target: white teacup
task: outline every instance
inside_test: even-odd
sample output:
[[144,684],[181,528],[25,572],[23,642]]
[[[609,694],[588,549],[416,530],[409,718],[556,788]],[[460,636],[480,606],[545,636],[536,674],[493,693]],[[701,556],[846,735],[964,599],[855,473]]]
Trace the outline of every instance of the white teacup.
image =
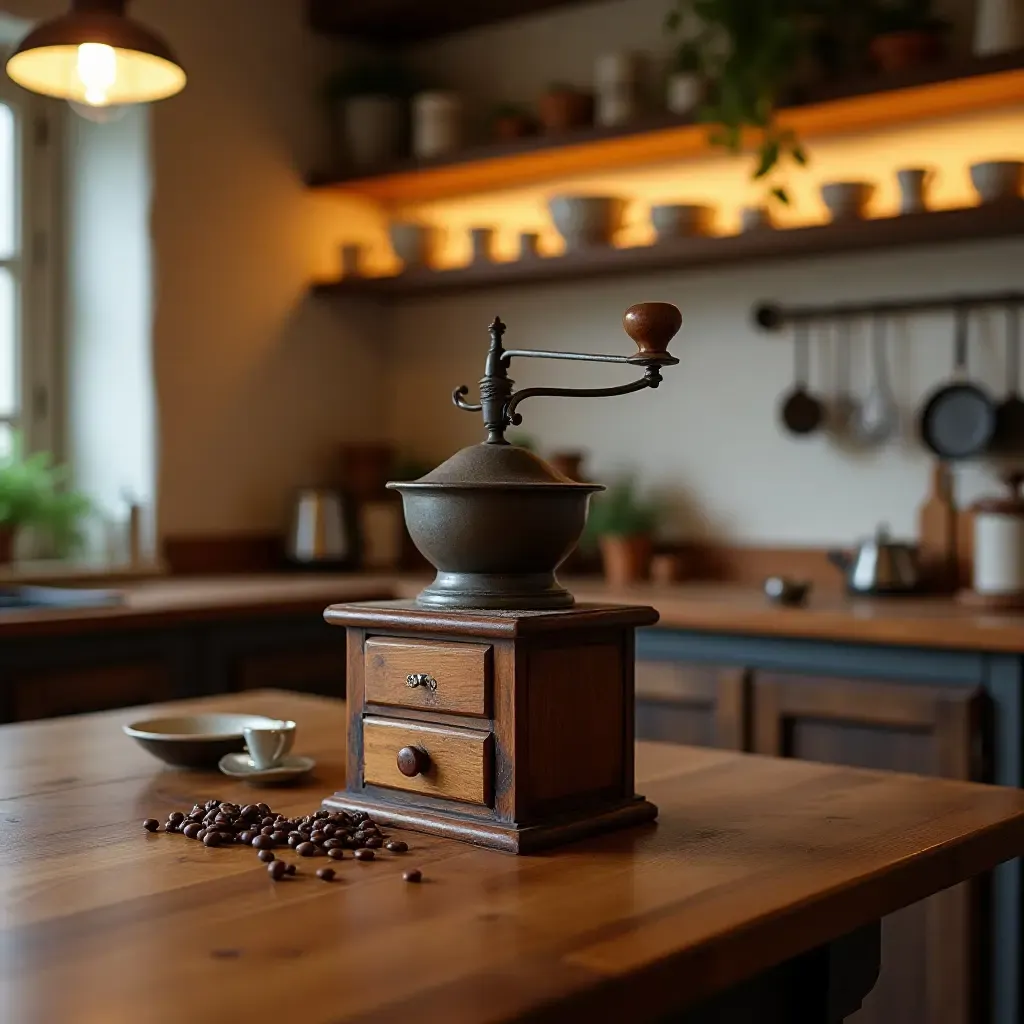
[[295,737],[296,725],[295,721],[276,721],[265,727],[247,727],[242,730],[250,756],[252,767],[258,770],[263,770],[277,767],[285,755],[291,750]]

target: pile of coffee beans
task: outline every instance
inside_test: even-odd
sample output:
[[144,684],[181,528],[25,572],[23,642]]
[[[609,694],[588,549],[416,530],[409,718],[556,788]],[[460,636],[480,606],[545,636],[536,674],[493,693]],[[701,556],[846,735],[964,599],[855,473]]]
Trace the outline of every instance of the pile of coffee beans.
[[[388,838],[365,812],[329,811],[322,809],[305,816],[290,816],[275,812],[265,803],[252,803],[244,806],[212,799],[194,805],[190,811],[173,811],[164,825],[164,831],[173,834],[179,833],[208,847],[243,845],[255,848],[259,860],[266,864],[270,877],[277,881],[296,873],[296,866],[279,860],[274,851],[288,849],[303,858],[326,856],[335,861],[343,860],[348,849],[355,859],[365,862],[375,860],[375,850],[384,849],[395,854],[407,853],[409,846],[405,842]],[[324,866],[315,873],[324,881],[334,880],[335,870]],[[142,827],[150,833],[160,830],[158,819],[147,818]],[[408,881],[420,881],[420,873],[417,869],[402,876]]]

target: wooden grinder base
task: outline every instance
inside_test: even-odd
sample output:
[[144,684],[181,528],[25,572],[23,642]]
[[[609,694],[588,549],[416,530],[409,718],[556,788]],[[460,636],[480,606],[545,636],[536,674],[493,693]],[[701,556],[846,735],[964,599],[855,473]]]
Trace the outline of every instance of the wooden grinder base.
[[655,819],[658,808],[634,793],[634,631],[657,622],[657,612],[645,607],[582,605],[559,611],[450,611],[423,609],[408,600],[332,606],[324,615],[329,623],[346,627],[348,736],[346,789],[323,800],[324,808],[367,811],[378,823],[439,835],[513,853],[524,853]]

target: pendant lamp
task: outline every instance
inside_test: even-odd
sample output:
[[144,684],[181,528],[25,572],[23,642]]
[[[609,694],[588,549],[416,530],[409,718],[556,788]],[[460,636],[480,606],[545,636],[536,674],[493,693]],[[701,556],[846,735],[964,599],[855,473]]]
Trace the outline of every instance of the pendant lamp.
[[39,25],[25,37],[9,59],[6,69],[11,79],[29,91],[93,107],[146,103],[166,98],[183,90],[187,76],[166,41],[126,15],[127,0],[73,0],[69,14]]

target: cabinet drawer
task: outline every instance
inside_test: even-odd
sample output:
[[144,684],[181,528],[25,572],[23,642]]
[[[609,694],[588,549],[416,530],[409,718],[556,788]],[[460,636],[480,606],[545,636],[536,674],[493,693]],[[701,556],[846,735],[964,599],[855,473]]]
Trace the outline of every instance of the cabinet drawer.
[[370,703],[485,717],[489,714],[492,657],[490,645],[483,644],[439,642],[396,638],[374,637],[366,641],[364,652],[365,676],[365,702]]
[[[492,745],[490,733],[476,730],[430,726],[390,719],[367,717],[363,724],[364,762],[364,783],[463,802],[487,806],[492,803]],[[399,752],[409,748],[422,762],[417,773],[409,777],[399,769]]]

